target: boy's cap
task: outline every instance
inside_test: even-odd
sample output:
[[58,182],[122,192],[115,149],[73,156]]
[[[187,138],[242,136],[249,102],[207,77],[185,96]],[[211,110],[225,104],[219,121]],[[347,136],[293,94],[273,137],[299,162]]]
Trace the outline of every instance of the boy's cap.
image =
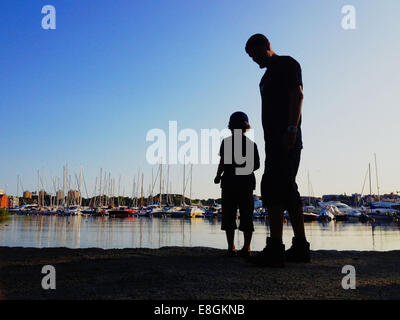
[[243,112],[237,111],[239,112],[234,112],[230,117],[228,127],[231,129],[248,129],[250,128],[249,124],[249,120],[247,115]]

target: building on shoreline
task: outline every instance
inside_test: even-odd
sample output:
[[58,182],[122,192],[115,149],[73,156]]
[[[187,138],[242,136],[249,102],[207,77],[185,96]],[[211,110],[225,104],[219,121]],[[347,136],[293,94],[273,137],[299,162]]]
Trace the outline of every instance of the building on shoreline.
[[13,208],[18,207],[20,202],[19,197],[15,196],[10,196],[9,199],[9,208]]
[[9,201],[8,197],[4,192],[3,190],[0,190],[0,208],[8,208],[9,206]]
[[23,196],[24,199],[32,199],[32,192],[28,191],[24,191]]

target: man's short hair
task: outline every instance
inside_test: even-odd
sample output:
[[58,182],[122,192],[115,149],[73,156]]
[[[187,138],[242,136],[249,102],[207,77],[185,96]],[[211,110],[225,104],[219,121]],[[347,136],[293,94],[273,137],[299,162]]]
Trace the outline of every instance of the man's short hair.
[[269,51],[270,47],[270,43],[266,36],[263,35],[258,33],[251,36],[246,43],[246,44],[245,48],[246,52],[250,49],[255,47],[256,46],[265,46]]

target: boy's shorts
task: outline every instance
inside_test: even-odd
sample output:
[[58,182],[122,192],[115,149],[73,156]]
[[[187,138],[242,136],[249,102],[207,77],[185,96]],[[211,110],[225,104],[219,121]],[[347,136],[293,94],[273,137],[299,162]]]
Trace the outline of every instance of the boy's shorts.
[[239,208],[240,216],[239,230],[245,232],[250,232],[254,231],[253,221],[254,201],[253,194],[253,190],[249,188],[243,189],[239,185],[237,189],[231,188],[222,188],[222,215],[221,230],[229,231],[237,229],[236,220],[237,212]]

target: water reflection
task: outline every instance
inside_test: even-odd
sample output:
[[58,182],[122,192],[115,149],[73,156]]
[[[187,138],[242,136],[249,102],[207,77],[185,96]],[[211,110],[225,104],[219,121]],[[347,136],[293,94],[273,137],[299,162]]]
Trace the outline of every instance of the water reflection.
[[[0,224],[0,246],[49,247],[55,247],[84,248],[88,247],[111,248],[130,248],[135,247],[158,248],[164,246],[205,246],[219,248],[226,248],[225,233],[220,230],[220,221],[216,219],[192,219],[131,217],[123,219],[116,219],[104,217],[84,217],[80,216],[72,217],[46,216],[12,216],[4,223]],[[313,250],[325,249],[334,250],[372,250],[383,251],[400,249],[400,223],[392,223],[326,222],[328,223],[313,222],[306,224],[306,233]],[[265,245],[265,238],[269,231],[269,226],[266,220],[256,220],[252,246],[252,250],[261,250]],[[290,246],[292,234],[290,223],[285,223],[284,228],[284,242]],[[237,231],[235,241],[238,248],[243,244],[242,232]]]

